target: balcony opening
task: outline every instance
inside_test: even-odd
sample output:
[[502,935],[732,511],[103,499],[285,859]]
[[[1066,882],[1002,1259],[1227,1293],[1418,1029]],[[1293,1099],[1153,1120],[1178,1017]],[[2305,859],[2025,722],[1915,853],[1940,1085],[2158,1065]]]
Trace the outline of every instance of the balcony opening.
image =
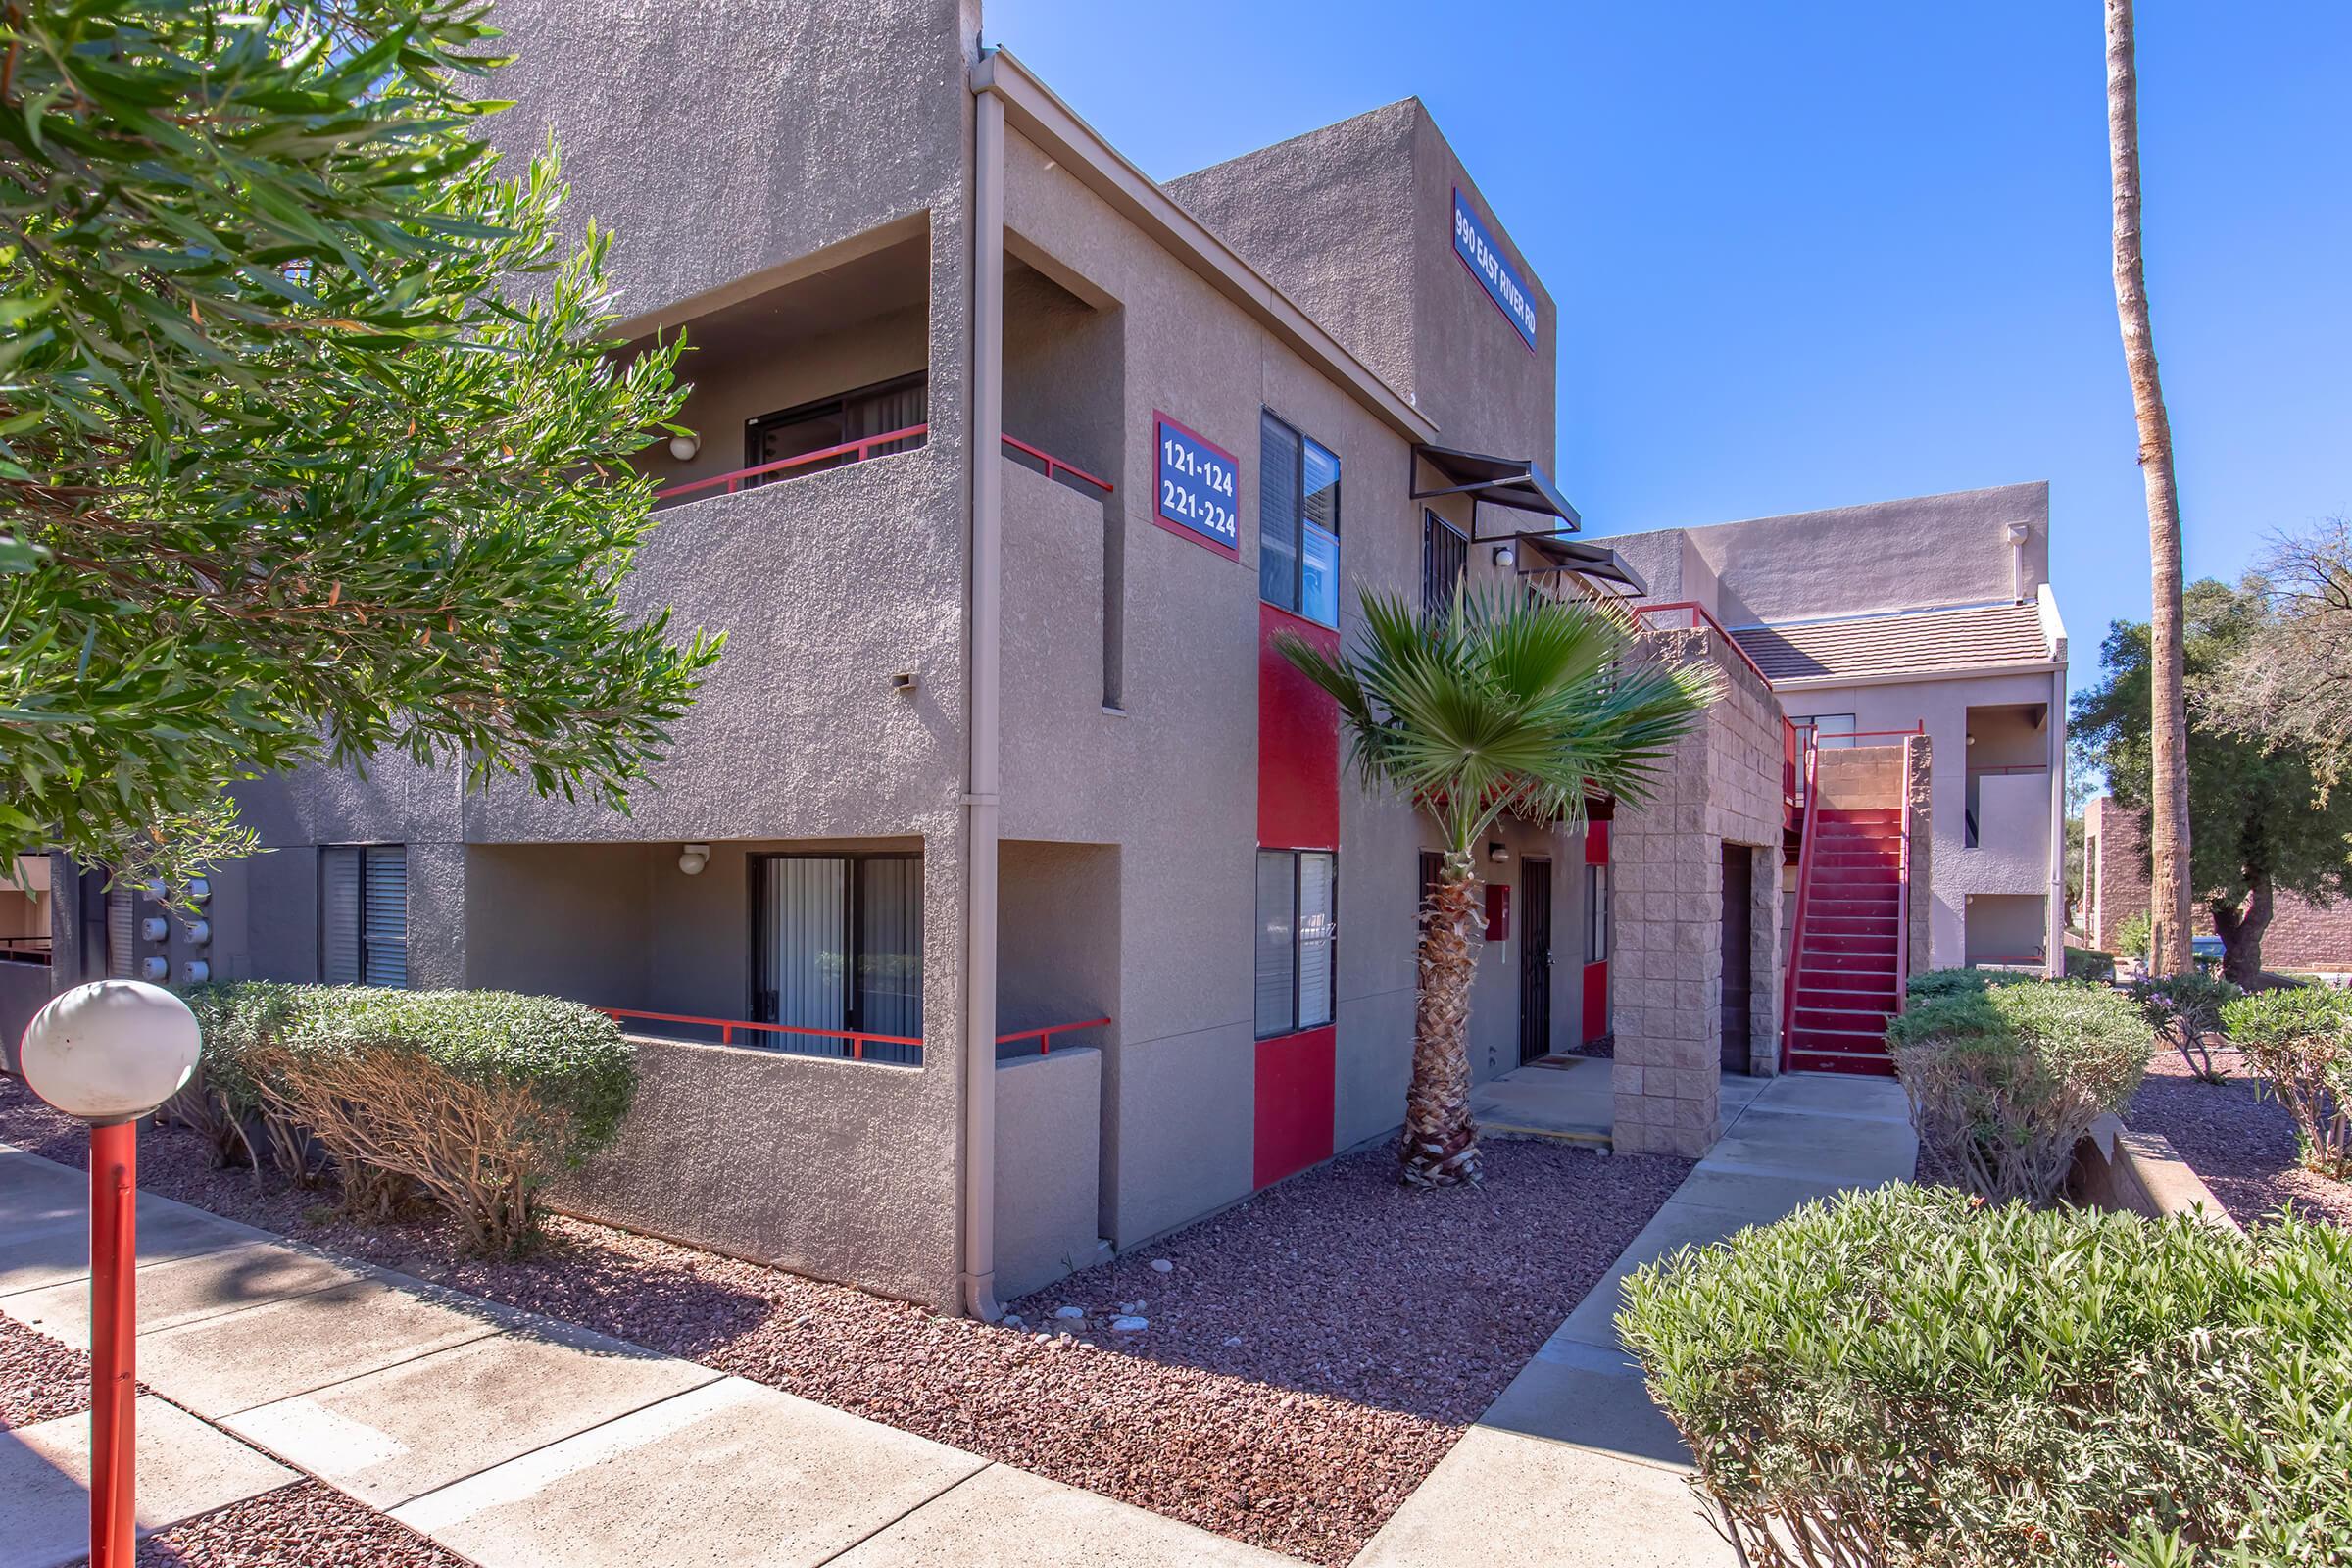
[[2046,898],[2039,896],[2016,894],[1977,894],[1967,896],[1964,922],[1965,962],[1971,968],[2039,969],[2046,956]]
[[930,235],[919,226],[881,244],[870,234],[840,248],[853,253],[828,266],[821,255],[797,276],[685,320],[680,327],[688,344],[675,372],[691,390],[677,421],[694,432],[686,441],[659,441],[641,454],[640,465],[655,480],[661,507],[678,506],[793,480],[924,446],[930,420]]
[[[2020,800],[2045,800],[2050,762],[2047,704],[2014,704],[1972,707],[1966,710],[1966,793],[1963,847],[1983,848],[1990,835],[2015,840],[2018,824],[2008,821]],[[2046,832],[2046,821],[2026,824],[2030,830]]]

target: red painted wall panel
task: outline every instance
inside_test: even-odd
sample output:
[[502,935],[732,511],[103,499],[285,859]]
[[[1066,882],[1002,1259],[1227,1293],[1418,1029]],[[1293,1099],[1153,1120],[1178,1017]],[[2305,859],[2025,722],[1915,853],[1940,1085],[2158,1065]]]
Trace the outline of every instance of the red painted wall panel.
[[1608,986],[1608,964],[1604,961],[1585,965],[1583,970],[1582,1042],[1590,1044],[1610,1032],[1610,1020]]
[[1258,844],[1263,849],[1338,849],[1338,776],[1340,758],[1340,717],[1336,703],[1291,664],[1275,646],[1276,633],[1287,630],[1333,653],[1340,642],[1336,631],[1260,603]]
[[1329,1026],[1257,1043],[1255,1058],[1253,1186],[1262,1187],[1329,1157],[1334,1152],[1336,1102],[1336,1031]]
[[1585,864],[1607,864],[1609,860],[1609,844],[1610,822],[1606,819],[1588,820],[1584,859]]

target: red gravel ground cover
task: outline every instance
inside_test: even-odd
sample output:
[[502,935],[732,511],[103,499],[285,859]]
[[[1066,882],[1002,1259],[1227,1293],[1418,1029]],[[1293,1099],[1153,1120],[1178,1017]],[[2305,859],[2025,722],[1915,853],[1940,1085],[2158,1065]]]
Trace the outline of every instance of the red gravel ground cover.
[[2328,1180],[2301,1167],[2292,1118],[2277,1101],[2256,1096],[2257,1079],[2234,1049],[2217,1049],[2214,1060],[2230,1076],[2221,1085],[2196,1081],[2178,1053],[2168,1048],[2154,1054],[2147,1077],[2124,1118],[2132,1128],[2165,1137],[2240,1224],[2252,1224],[2291,1200],[2304,1215],[2352,1229],[2352,1185]]
[[[1580,1299],[1690,1170],[1689,1162],[1521,1141],[1491,1145],[1486,1187],[1432,1195],[1401,1190],[1385,1151],[1336,1160],[1135,1254],[1012,1304],[1026,1325],[987,1325],[623,1232],[557,1218],[546,1247],[519,1262],[466,1259],[427,1226],[354,1227],[331,1217],[332,1191],[280,1192],[241,1171],[215,1171],[195,1139],[168,1128],[141,1137],[142,1180],[151,1190],[353,1256],[574,1322],[1309,1561],[1343,1564],[1357,1551]],[[78,1135],[12,1081],[0,1080],[0,1138],[78,1164]],[[1116,1332],[1109,1319],[1139,1300],[1147,1330]],[[1062,1304],[1086,1310],[1082,1322],[1053,1317]]]
[[90,1368],[87,1356],[11,1318],[0,1316],[0,1431],[79,1413],[87,1409]]
[[320,1484],[305,1480],[162,1531],[141,1542],[136,1560],[140,1568],[471,1568],[467,1561],[387,1517]]

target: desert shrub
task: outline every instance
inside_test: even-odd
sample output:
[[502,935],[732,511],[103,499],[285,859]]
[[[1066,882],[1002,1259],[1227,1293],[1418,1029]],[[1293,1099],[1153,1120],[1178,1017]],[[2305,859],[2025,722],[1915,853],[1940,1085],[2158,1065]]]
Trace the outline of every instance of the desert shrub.
[[[1942,980],[1940,971],[1919,977],[1904,1011],[1888,1021],[1887,1040],[1921,1143],[1939,1171],[1988,1200],[2048,1203],[2063,1185],[2076,1145],[2101,1115],[2121,1110],[2145,1071],[2149,1028],[2129,998],[2103,985],[2020,979],[1968,986]],[[1923,997],[1920,982],[1936,982]]]
[[1697,1461],[1693,1482],[1752,1568],[2045,1568],[2121,1563],[2131,1568],[2317,1568],[2352,1558],[2352,1236],[2292,1218],[2243,1236],[2187,1219],[1978,1204],[1951,1190],[1896,1187],[1806,1206],[1781,1222],[1643,1267],[1628,1279],[1618,1328]]
[[2132,914],[2120,924],[2114,939],[2114,951],[2120,956],[2126,956],[2146,962],[2152,942],[2152,920],[2146,912]]
[[2221,1009],[2226,1030],[2295,1120],[2305,1166],[2337,1180],[2352,1179],[2352,992],[2318,986],[2266,990],[2230,1002]]
[[2210,1043],[2224,1029],[2223,1006],[2244,994],[2236,985],[2201,971],[2188,974],[2145,978],[2131,984],[2130,994],[2155,1030],[2175,1047],[2194,1076],[2206,1082],[2221,1083],[2228,1075],[2214,1064]]
[[2091,949],[2069,946],[2064,949],[2066,978],[2104,982],[2112,982],[2115,977],[2115,954]]
[[1906,984],[1907,1005],[1981,993],[1990,984],[2000,983],[2004,977],[1996,972],[1958,968],[1924,971],[1911,977]]
[[206,1045],[225,1080],[318,1141],[343,1172],[347,1207],[366,1217],[390,1217],[419,1194],[449,1213],[474,1250],[510,1253],[527,1245],[535,1233],[539,1192],[557,1171],[576,1164],[612,1139],[636,1090],[635,1052],[610,1018],[579,1004],[508,993],[250,985],[228,988]]
[[204,1047],[197,1068],[164,1112],[208,1139],[218,1162],[225,1166],[241,1157],[259,1180],[265,1149],[270,1163],[294,1186],[311,1187],[317,1178],[314,1140],[259,1093],[245,1066],[245,1056],[257,1043],[274,1040],[296,1015],[296,999],[302,988],[259,982],[199,986],[183,998],[197,1018]]

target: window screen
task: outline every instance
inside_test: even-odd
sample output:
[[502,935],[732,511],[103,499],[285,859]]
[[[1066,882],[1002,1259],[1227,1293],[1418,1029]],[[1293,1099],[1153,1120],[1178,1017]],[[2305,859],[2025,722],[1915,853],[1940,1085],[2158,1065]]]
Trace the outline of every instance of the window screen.
[[407,896],[405,847],[400,845],[325,846],[320,849],[320,976],[326,983],[401,987],[407,986],[406,938]]
[[1433,512],[1425,512],[1422,567],[1422,608],[1425,618],[1434,622],[1449,614],[1455,593],[1466,572],[1469,556],[1469,538]]
[[1335,628],[1338,623],[1341,507],[1341,464],[1336,454],[1267,413],[1261,415],[1260,572],[1262,601]]
[[1336,858],[1328,852],[1260,851],[1257,858],[1257,918],[1255,942],[1255,1028],[1260,1039],[1325,1025],[1333,1020],[1336,930]]
[[1600,963],[1608,960],[1610,867],[1604,864],[1588,864],[1586,868],[1586,900],[1585,963]]

